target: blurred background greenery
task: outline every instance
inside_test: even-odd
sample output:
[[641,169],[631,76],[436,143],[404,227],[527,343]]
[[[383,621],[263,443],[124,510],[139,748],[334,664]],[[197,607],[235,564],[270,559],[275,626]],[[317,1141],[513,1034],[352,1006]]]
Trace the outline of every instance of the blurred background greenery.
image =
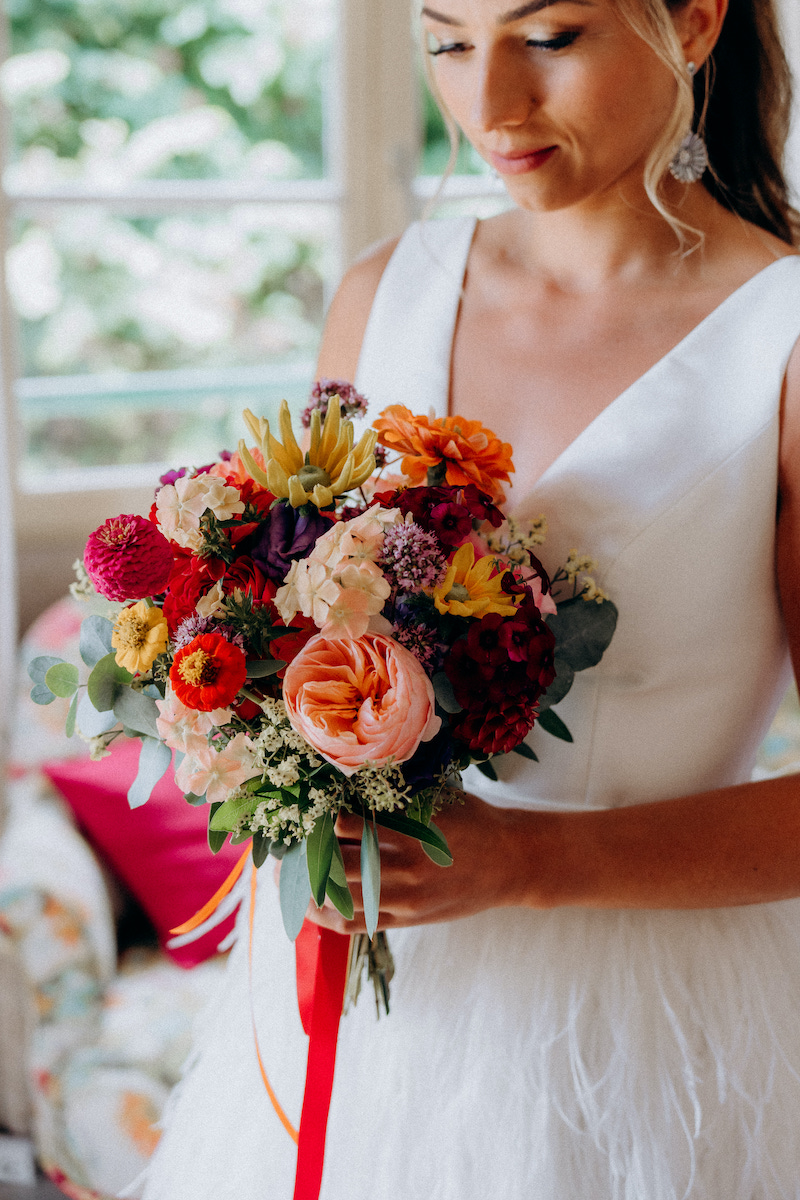
[[[162,461],[189,461],[235,439],[242,404],[271,405],[284,394],[297,405],[307,394],[327,297],[336,277],[335,213],[323,190],[330,173],[326,147],[336,16],[336,0],[35,0],[6,0],[10,53],[0,69],[0,92],[11,118],[4,188],[15,203],[7,265],[8,286],[16,317],[17,392],[25,439],[24,475],[35,480],[57,468]],[[449,147],[440,115],[421,85],[422,174],[436,174],[447,162]],[[258,200],[257,191],[265,181],[304,196],[303,203]],[[208,202],[220,187],[238,195],[235,203]],[[466,152],[458,169],[466,174],[481,168]]]

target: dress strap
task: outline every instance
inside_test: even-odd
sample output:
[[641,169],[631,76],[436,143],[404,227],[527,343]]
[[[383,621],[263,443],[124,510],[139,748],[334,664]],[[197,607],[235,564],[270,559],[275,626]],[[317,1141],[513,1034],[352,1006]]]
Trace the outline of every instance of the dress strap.
[[386,267],[375,296],[360,355],[356,384],[372,403],[371,418],[389,404],[404,404],[417,414],[427,414],[432,406],[436,416],[447,416],[453,336],[463,287],[467,260],[477,222],[473,216],[414,223],[404,234]]

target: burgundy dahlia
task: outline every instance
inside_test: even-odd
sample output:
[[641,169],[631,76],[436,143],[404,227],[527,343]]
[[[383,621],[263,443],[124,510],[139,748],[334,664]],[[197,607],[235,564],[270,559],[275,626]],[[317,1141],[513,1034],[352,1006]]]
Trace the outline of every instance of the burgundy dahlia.
[[486,710],[465,711],[452,719],[453,734],[474,753],[490,755],[509,752],[521,742],[534,725],[537,712],[536,705],[528,696],[504,696]]
[[90,535],[84,553],[84,566],[91,581],[97,592],[113,601],[139,600],[165,592],[173,566],[173,553],[169,542],[151,521],[137,515],[121,515],[108,520]]

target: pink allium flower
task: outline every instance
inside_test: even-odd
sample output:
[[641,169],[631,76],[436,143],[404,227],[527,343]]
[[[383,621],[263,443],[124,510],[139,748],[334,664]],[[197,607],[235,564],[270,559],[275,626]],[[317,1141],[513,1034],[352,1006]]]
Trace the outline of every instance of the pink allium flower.
[[438,732],[442,722],[436,715],[432,683],[415,657],[389,637],[369,633],[355,640],[327,638],[323,633],[311,639],[286,668],[283,696],[291,725],[327,760],[349,777],[368,762],[381,766],[391,760],[401,763],[411,758],[422,741],[429,741]]
[[447,562],[437,537],[417,524],[411,523],[396,525],[386,531],[383,544],[383,555],[380,565],[390,583],[406,591],[417,592],[435,587],[445,574]]
[[323,378],[316,382],[312,390],[309,404],[302,414],[302,423],[305,428],[310,428],[312,413],[317,409],[320,413],[320,420],[325,421],[331,397],[335,395],[339,398],[342,416],[348,418],[362,417],[366,414],[368,403],[365,397],[357,391],[353,385],[346,381]]
[[107,521],[90,535],[84,553],[84,567],[96,591],[112,601],[137,601],[166,591],[173,564],[173,556],[170,544],[152,522],[138,515],[121,515]]

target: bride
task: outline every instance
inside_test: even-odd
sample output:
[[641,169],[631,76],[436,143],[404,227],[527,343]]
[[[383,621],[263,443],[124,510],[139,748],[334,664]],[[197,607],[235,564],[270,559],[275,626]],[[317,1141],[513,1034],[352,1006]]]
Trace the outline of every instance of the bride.
[[[357,381],[377,412],[391,402],[479,419],[515,448],[514,514],[549,518],[545,566],[579,547],[599,559],[601,583],[621,611],[617,634],[600,667],[581,676],[560,709],[576,740],[571,746],[531,734],[539,764],[509,755],[493,783],[468,771],[465,803],[440,816],[456,863],[442,871],[402,837],[384,836],[381,926],[391,929],[397,969],[388,1021],[362,1004],[342,1022],[322,1193],[324,1200],[761,1200],[800,1197],[800,790],[796,776],[749,783],[756,751],[800,654],[800,269],[793,245],[799,231],[780,168],[789,86],[769,0],[642,0],[433,0],[421,10],[434,85],[446,111],[504,182],[516,207],[495,219],[427,221],[368,256],[348,274],[330,311],[318,373]],[[136,1193],[150,1200],[289,1200],[296,1152],[265,1095],[254,1052],[250,987],[262,1056],[280,1101],[296,1122],[302,1097],[305,1047],[295,1003],[292,952],[282,931],[273,881],[261,874],[255,923],[253,981],[248,983],[246,914],[223,989],[205,1022],[149,1174]],[[354,929],[327,907],[309,915],[334,929]],[[357,847],[344,845],[352,888],[358,878]],[[707,162],[691,128],[707,134]],[[360,831],[341,819],[345,840]]]

